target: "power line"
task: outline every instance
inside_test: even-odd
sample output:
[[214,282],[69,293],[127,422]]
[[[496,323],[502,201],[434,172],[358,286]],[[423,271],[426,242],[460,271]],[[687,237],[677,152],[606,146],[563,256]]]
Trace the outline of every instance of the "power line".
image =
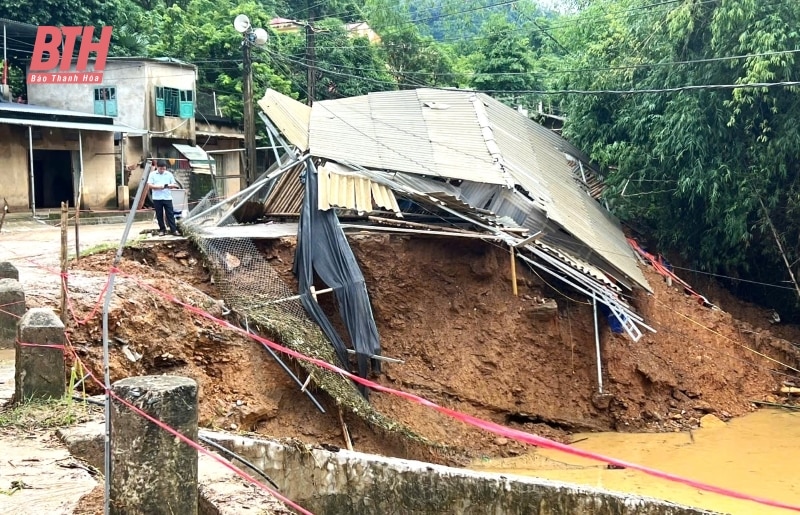
[[[709,84],[680,86],[668,88],[655,88],[620,90],[585,90],[575,89],[553,90],[513,90],[458,88],[459,91],[490,94],[495,93],[522,94],[557,95],[621,95],[671,93],[704,90],[754,89],[776,87],[791,87],[800,85],[800,81],[780,81],[778,82],[767,82],[732,84]],[[418,87],[418,84],[384,81],[315,66],[316,69],[322,72],[345,77],[354,78],[379,84],[388,85]],[[305,67],[306,63],[273,53],[273,57],[283,59]],[[455,88],[445,88],[433,86],[427,86],[433,89],[451,90]]]
[[[643,69],[657,67],[711,63],[771,56],[795,54],[800,53],[800,49],[792,49],[788,50],[775,51],[710,58],[705,58],[677,61],[673,61],[602,67],[593,67],[542,71],[520,72],[495,72],[491,73],[469,72],[447,72],[443,73],[404,71],[403,76],[413,75],[462,76],[486,75],[491,76],[522,76],[545,77],[556,74],[617,71]],[[373,68],[338,66],[351,70],[374,71]],[[346,49],[351,47],[316,46],[317,50],[322,49]],[[292,54],[292,57],[299,58],[300,56]]]

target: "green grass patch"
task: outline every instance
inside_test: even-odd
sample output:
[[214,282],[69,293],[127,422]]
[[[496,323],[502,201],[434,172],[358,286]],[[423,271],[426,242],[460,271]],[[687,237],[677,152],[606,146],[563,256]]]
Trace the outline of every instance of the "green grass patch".
[[0,429],[13,429],[29,431],[40,429],[50,429],[66,427],[88,421],[100,412],[99,408],[84,402],[75,401],[67,397],[57,399],[28,401],[0,408]]
[[[119,242],[105,242],[93,246],[81,251],[81,257],[87,257],[96,254],[104,253],[111,250],[115,250],[118,248]],[[128,240],[124,246],[124,248],[135,246],[144,239],[144,236],[140,236]],[[70,253],[70,259],[74,259],[75,255]]]

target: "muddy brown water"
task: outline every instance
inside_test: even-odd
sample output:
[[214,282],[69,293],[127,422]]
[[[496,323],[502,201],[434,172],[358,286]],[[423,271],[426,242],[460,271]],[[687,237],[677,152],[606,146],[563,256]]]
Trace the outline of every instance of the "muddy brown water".
[[[714,427],[702,428],[693,432],[633,434],[625,433],[597,433],[574,435],[575,447],[643,465],[712,485],[793,505],[800,505],[800,484],[795,476],[800,455],[800,413],[777,410],[761,410],[724,424],[720,422]],[[533,453],[515,458],[481,461],[472,465],[474,470],[539,477],[664,499],[683,504],[731,514],[789,514],[789,510],[769,507],[749,501],[735,499],[670,482],[632,470],[611,470],[593,461],[567,455],[557,451],[538,449]]]

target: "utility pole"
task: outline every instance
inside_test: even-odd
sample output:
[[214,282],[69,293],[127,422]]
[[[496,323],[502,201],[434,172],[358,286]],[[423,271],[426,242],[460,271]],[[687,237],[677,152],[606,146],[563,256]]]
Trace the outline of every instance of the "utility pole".
[[246,185],[250,186],[255,179],[257,163],[255,133],[255,124],[253,102],[253,84],[251,42],[245,37],[242,44],[243,52],[243,75],[244,124],[245,142],[245,167]]
[[245,148],[245,173],[247,187],[253,183],[257,174],[257,161],[255,135],[255,117],[253,101],[252,46],[263,46],[268,41],[268,33],[262,28],[253,28],[248,17],[241,13],[234,19],[234,28],[242,34],[243,64],[243,89]]
[[[312,5],[309,9],[308,21],[305,26],[306,32],[306,53],[307,75],[307,96],[308,94],[307,105],[312,106],[315,96],[316,77],[315,68],[315,32],[312,24],[314,20],[314,10]],[[313,0],[307,0],[308,5]]]

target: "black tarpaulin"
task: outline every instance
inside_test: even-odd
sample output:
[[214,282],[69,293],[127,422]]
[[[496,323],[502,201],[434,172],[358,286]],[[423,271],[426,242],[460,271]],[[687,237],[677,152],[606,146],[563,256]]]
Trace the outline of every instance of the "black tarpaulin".
[[[298,230],[298,241],[294,266],[294,272],[298,279],[302,304],[333,344],[338,357],[345,369],[350,369],[346,345],[321,308],[309,293],[315,272],[328,287],[333,288],[338,302],[339,312],[355,349],[358,365],[358,376],[366,378],[369,372],[370,360],[373,371],[380,373],[380,362],[369,357],[380,355],[380,341],[363,275],[336,216],[333,210],[322,211],[318,209],[318,174],[313,162],[309,160],[304,174],[305,193],[302,205]],[[362,388],[362,392],[366,395],[366,390]]]

